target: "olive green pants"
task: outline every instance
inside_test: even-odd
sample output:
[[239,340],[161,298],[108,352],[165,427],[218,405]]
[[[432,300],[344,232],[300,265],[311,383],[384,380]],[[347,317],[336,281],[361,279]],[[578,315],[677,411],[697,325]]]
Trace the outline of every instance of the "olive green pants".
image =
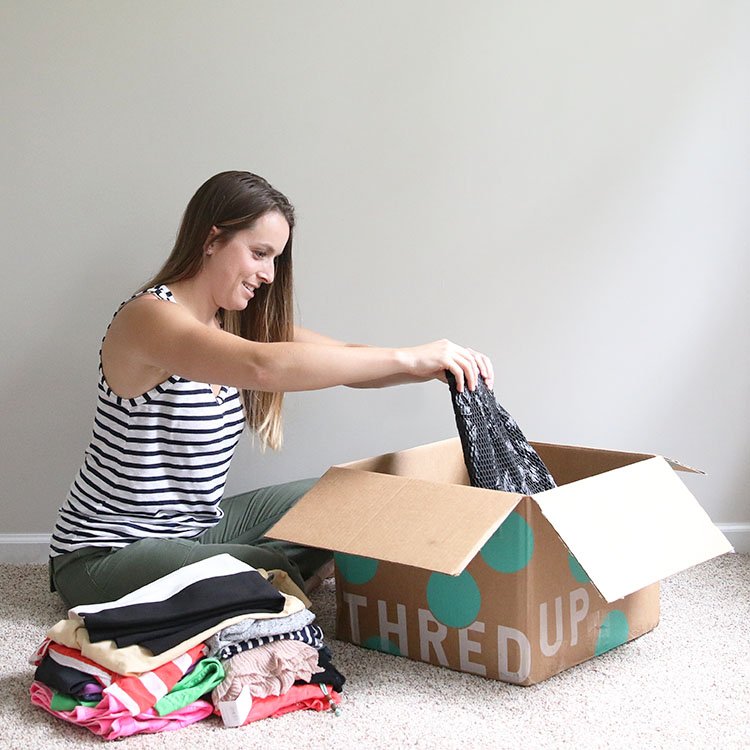
[[333,556],[330,552],[265,538],[264,534],[317,480],[311,479],[272,486],[224,499],[219,503],[225,514],[218,524],[195,539],[144,538],[122,548],[90,547],[50,558],[50,573],[52,589],[57,590],[68,607],[114,600],[184,566],[225,552],[256,568],[285,570],[299,587]]

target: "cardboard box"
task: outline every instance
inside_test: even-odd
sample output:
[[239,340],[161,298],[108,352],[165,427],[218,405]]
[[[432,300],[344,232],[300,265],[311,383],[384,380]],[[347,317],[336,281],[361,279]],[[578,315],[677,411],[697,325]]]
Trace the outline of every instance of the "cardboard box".
[[336,551],[337,637],[360,645],[520,685],[531,685],[654,629],[659,619],[659,580],[733,549],[674,471],[697,471],[658,456],[538,443],[533,444],[559,485],[534,497],[469,487],[460,442],[457,438],[330,468],[309,493],[269,531],[268,536]]

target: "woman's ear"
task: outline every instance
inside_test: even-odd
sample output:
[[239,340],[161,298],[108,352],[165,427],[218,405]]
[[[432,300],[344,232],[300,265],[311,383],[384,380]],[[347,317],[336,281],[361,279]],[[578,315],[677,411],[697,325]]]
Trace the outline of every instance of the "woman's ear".
[[214,224],[210,230],[206,240],[204,243],[203,250],[206,255],[213,255],[213,245],[215,244],[216,240],[221,233],[221,232]]

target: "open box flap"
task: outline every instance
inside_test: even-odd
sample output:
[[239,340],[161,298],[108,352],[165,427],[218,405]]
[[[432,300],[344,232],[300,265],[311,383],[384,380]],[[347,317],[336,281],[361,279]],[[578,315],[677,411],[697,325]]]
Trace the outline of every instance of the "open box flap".
[[668,463],[674,470],[681,471],[689,473],[694,473],[702,475],[706,475],[706,472],[700,469],[693,467],[671,458],[665,456],[664,458]]
[[519,502],[521,495],[456,485],[448,485],[417,479],[333,466],[265,535],[272,538],[426,569],[451,575],[459,575]]
[[405,476],[440,483],[456,484],[469,486],[469,479],[464,460],[460,439],[457,437],[445,440],[342,464],[342,467],[399,476]]
[[[640,453],[610,450],[581,446],[535,442],[530,443],[536,450],[559,485],[566,484],[652,458],[657,454]],[[686,472],[704,474],[701,470],[688,466],[680,462],[667,458],[673,469]]]
[[708,559],[732,550],[731,545],[710,519],[664,458],[658,456],[552,489],[533,497],[541,510],[607,602],[615,601],[646,586]]

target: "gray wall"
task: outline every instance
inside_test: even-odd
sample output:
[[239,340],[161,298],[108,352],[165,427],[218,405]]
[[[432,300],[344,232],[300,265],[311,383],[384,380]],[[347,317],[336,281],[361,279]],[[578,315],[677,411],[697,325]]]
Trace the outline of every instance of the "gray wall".
[[[406,346],[446,336],[491,354],[498,370],[496,393],[532,439],[663,453],[708,470],[709,477],[686,479],[715,521],[748,524],[747,463],[750,452],[749,239],[750,147],[750,4],[728,0],[695,2],[260,2],[3,0],[0,20],[3,277],[0,383],[2,403],[2,533],[46,534],[81,458],[93,416],[98,344],[114,308],[157,268],[170,248],[184,204],[203,179],[223,169],[250,169],[266,176],[294,200],[300,217],[296,258],[299,322],[347,340]],[[287,397],[287,447],[280,455],[261,454],[246,440],[231,471],[229,492],[324,471],[330,464],[451,436],[455,431],[446,387],[434,383],[378,391],[334,390]]]

